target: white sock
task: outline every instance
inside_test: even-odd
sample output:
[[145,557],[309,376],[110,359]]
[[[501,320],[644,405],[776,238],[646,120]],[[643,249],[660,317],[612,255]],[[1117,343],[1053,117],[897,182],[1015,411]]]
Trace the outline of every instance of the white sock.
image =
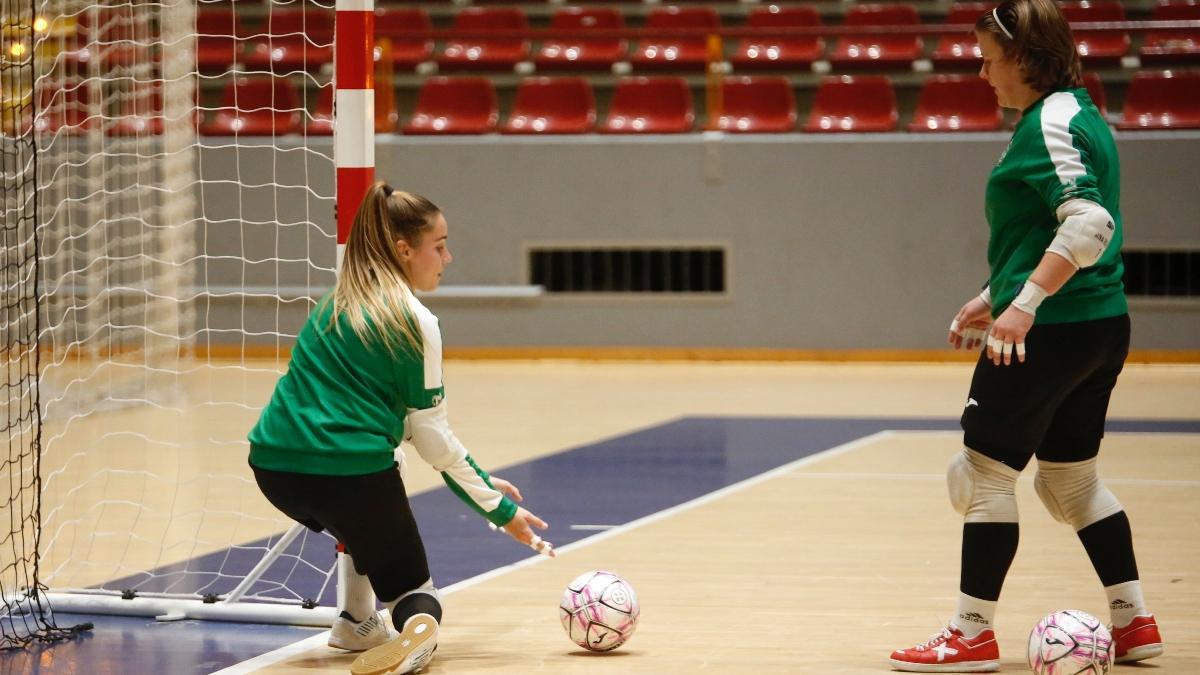
[[994,601],[987,601],[970,596],[960,592],[958,598],[958,606],[955,618],[951,621],[952,625],[962,631],[965,637],[973,638],[986,630],[992,629],[992,624],[998,603]]
[[338,614],[344,611],[350,614],[357,623],[367,620],[376,610],[376,597],[367,576],[358,574],[354,567],[352,558],[349,554],[338,553]]
[[1135,616],[1149,616],[1150,612],[1146,609],[1140,580],[1134,580],[1104,588],[1109,603],[1112,626],[1120,628],[1127,626]]

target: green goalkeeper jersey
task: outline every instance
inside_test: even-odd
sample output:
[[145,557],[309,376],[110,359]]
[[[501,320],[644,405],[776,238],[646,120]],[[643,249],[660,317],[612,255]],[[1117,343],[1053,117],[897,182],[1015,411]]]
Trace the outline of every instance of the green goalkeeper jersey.
[[[404,439],[406,417],[413,411],[429,410],[442,403],[443,391],[440,330],[436,317],[414,297],[408,297],[409,307],[422,335],[423,354],[398,345],[392,352],[377,338],[364,341],[354,331],[344,313],[331,325],[334,304],[328,295],[319,302],[304,325],[293,348],[288,371],[278,380],[273,395],[249,435],[251,464],[261,469],[319,475],[363,475],[388,469],[395,464],[395,449]],[[494,489],[488,476],[455,440],[454,449],[441,453],[436,466],[453,492],[471,507],[497,525],[506,524],[516,512],[517,505]]]
[[1112,215],[1115,229],[1108,246],[1096,264],[1078,270],[1057,293],[1045,299],[1036,313],[1036,324],[1075,322],[1118,316],[1128,312],[1123,283],[1123,266],[1120,251],[1124,235],[1120,210],[1120,174],[1118,154],[1110,129],[1084,88],[1051,92],[1025,110],[1014,131],[1010,144],[992,171],[987,184],[985,211],[990,230],[988,253],[993,316],[997,318],[1011,302],[1044,255],[1059,226],[1056,210],[1065,200],[1082,199],[1100,204]]

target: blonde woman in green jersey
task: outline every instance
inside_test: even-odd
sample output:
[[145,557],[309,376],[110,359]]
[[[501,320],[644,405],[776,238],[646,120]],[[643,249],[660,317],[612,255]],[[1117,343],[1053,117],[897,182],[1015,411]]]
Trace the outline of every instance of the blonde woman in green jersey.
[[1117,662],[1136,661],[1157,656],[1164,650],[1156,621],[1146,607],[1137,570],[1129,521],[1120,503],[1096,476],[1096,464],[1109,398],[1128,352],[1130,326],[1123,286],[1119,159],[1110,129],[1082,86],[1080,61],[1068,23],[1053,0],[1007,0],[981,16],[974,27],[983,55],[982,77],[994,87],[1000,105],[1022,112],[1011,139],[988,178],[984,209],[990,231],[988,250],[989,280],[982,293],[966,302],[951,322],[948,339],[955,348],[984,348],[977,363],[962,419],[965,446],[947,470],[951,502],[964,517],[958,609],[953,620],[927,642],[891,653],[890,663],[898,670],[920,672],[985,672],[999,670],[999,655],[992,623],[1003,582],[1018,547],[1018,519],[1014,488],[1019,473],[1037,457],[1036,492],[1054,518],[1074,528],[1108,595]]
[[[453,492],[480,515],[518,541],[550,556],[555,551],[533,531],[548,527],[544,521],[513,502],[522,500],[517,487],[482,470],[449,428],[442,376],[442,343],[437,318],[413,295],[413,291],[433,291],[452,258],[448,246],[448,225],[439,208],[423,197],[398,191],[381,182],[372,186],[356,214],[335,288],[319,302],[299,334],[287,373],[278,382],[272,397],[250,435],[250,464],[262,492],[280,511],[315,531],[329,530],[345,547],[348,557],[339,581],[339,615],[330,634],[330,646],[364,652],[351,668],[357,674],[416,672],[429,661],[435,648],[441,608],[394,453],[402,440],[411,441],[420,457],[436,469]],[[389,609],[398,636],[388,631],[375,612],[376,597]]]

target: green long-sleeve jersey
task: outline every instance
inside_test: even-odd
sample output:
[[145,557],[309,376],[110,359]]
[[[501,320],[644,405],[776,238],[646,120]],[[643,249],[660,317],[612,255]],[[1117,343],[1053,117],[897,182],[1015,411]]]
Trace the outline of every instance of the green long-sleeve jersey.
[[1101,205],[1111,214],[1115,228],[1107,249],[1095,264],[1078,270],[1057,293],[1045,299],[1038,310],[1035,323],[1042,324],[1084,321],[1122,315],[1128,311],[1122,279],[1124,271],[1120,251],[1123,240],[1123,226],[1120,208],[1120,169],[1116,146],[1110,129],[1084,88],[1051,92],[1023,111],[1008,147],[992,171],[986,189],[986,216],[990,231],[988,249],[993,315],[998,317],[1009,304],[1041,260],[1059,227],[1056,209],[1069,199],[1084,199]]
[[364,340],[352,328],[344,313],[333,319],[333,299],[328,295],[317,304],[298,336],[287,372],[278,380],[272,397],[249,435],[251,464],[262,469],[321,475],[362,475],[389,469],[395,461],[395,448],[414,431],[405,425],[415,420],[433,432],[420,434],[413,441],[419,454],[437,470],[455,494],[496,525],[507,524],[518,507],[493,487],[486,472],[479,468],[446,424],[440,327],[436,317],[411,294],[407,294],[408,308],[421,337],[422,348],[419,352],[398,342],[389,350],[377,336]]

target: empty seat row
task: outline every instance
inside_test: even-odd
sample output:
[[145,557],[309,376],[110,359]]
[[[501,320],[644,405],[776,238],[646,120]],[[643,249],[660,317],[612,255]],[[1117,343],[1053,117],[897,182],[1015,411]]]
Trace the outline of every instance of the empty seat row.
[[[498,100],[492,81],[483,77],[430,77],[421,88],[413,117],[399,130],[409,134],[480,134],[498,131],[514,134],[586,133],[686,133],[696,129],[692,94],[684,78],[667,76],[623,78],[614,89],[607,118],[598,127],[596,104],[591,84],[583,77],[531,77],[519,84],[510,118],[500,127]],[[228,84],[221,106],[198,129],[208,135],[278,135],[300,133],[319,135],[333,133],[332,86],[323,87],[315,110],[310,116],[295,86],[287,78],[242,76]],[[109,118],[89,103],[88,86],[40,89],[41,111],[34,124],[39,132],[77,133],[102,125],[112,135],[155,135],[162,130],[162,96],[156,87],[121,95],[117,114]],[[813,132],[884,132],[896,129],[898,117],[895,93],[887,76],[867,75],[823,78],[803,130]],[[987,131],[1001,128],[1002,117],[990,85],[973,75],[938,75],[929,77],[920,94],[910,131]],[[731,132],[776,133],[794,131],[797,121],[796,101],[790,82],[782,76],[726,77],[720,90],[722,103],[708,126]],[[1136,74],[1127,92],[1123,119],[1116,124],[1121,129],[1200,128],[1200,72],[1161,71]],[[377,110],[377,118],[394,130],[395,116]],[[1092,98],[1103,108],[1103,90],[1096,87]]]
[[[578,77],[528,77],[518,86],[511,114],[504,125],[499,125],[498,97],[491,81],[483,77],[439,77],[429,78],[422,86],[412,118],[398,130],[408,134],[557,133],[683,133],[695,130],[695,115],[691,91],[683,78],[666,76],[623,78],[614,89],[607,119],[597,125],[596,99],[588,80]],[[802,129],[812,132],[887,132],[897,128],[898,115],[895,94],[890,79],[879,75],[825,77],[818,87],[812,109]],[[1001,128],[1002,117],[990,85],[973,75],[942,75],[930,76],[921,92],[909,131],[987,131]],[[1200,128],[1200,72],[1160,72],[1137,73],[1127,91],[1121,129],[1164,128]],[[727,77],[721,87],[722,107],[711,126],[730,132],[787,132],[795,129],[797,118],[795,97],[788,79],[779,76]],[[296,97],[279,91],[280,78],[264,86],[256,104],[253,93],[227,94],[225,104],[202,130],[209,134],[299,132],[303,110]],[[332,132],[329,94],[325,95],[306,131],[311,134]],[[1092,78],[1093,99],[1103,107],[1103,91]]]
[[[441,70],[509,71],[518,63],[532,60],[539,70],[608,70],[615,62],[628,61],[636,69],[702,70],[709,58],[705,38],[646,39],[636,43],[631,54],[627,39],[548,39],[534,52],[528,39],[451,39],[435,55],[434,42],[404,36],[433,28],[428,12],[418,7],[384,8],[376,10],[376,38],[387,38],[396,67],[411,69],[426,61],[436,61]],[[197,15],[198,59],[202,72],[220,72],[236,63],[248,69],[284,71],[316,68],[332,60],[334,17],[330,11],[276,9],[269,14],[261,33],[251,38],[232,10],[203,10]],[[857,35],[839,38],[827,56],[835,68],[907,68],[924,54],[924,41],[918,36],[890,35]],[[804,68],[825,56],[826,44],[820,37],[783,37],[765,36],[740,39],[730,60],[736,69]],[[1200,61],[1200,29],[1148,32],[1139,54],[1150,63]],[[460,31],[520,31],[530,27],[524,11],[514,7],[467,7],[456,13],[453,28]],[[1116,66],[1132,44],[1126,32],[1078,31],[1075,36],[1081,56],[1088,67]],[[644,23],[650,29],[716,29],[722,25],[715,9],[704,6],[664,6],[651,9]],[[612,6],[562,7],[551,16],[551,28],[561,30],[620,29],[626,26],[622,13]],[[818,9],[807,5],[757,6],[747,14],[746,25],[756,29],[821,26]],[[845,26],[920,25],[917,9],[905,3],[851,6],[845,14]],[[977,67],[979,53],[972,34],[941,36],[930,57],[936,67]],[[1123,21],[1126,13],[1119,2],[1064,2],[1063,9],[1070,21]],[[1153,18],[1167,20],[1200,19],[1200,0],[1166,0],[1156,8]],[[955,4],[946,15],[946,24],[971,24],[992,5],[984,3]]]

